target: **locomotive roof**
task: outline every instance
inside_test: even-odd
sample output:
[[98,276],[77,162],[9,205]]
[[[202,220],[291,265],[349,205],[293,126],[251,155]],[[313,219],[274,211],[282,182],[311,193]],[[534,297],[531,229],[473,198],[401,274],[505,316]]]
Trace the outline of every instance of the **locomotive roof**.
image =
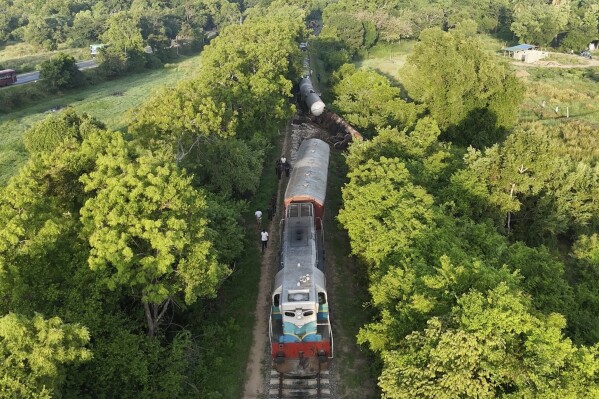
[[305,302],[314,302],[316,298],[315,285],[324,287],[324,275],[317,267],[317,249],[315,244],[316,234],[313,219],[313,210],[311,204],[292,204],[304,208],[294,216],[288,216],[285,221],[283,248],[283,268],[277,275],[276,284],[282,286],[282,303]]
[[317,139],[309,139],[302,142],[298,151],[296,160],[293,167],[288,185],[285,194],[285,203],[300,201],[310,201],[323,206],[326,194],[327,176],[330,150],[328,144],[321,140]]

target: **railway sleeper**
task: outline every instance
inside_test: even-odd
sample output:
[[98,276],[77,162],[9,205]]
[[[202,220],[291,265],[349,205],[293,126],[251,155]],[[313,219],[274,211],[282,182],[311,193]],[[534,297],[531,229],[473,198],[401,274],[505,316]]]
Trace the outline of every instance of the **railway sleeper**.
[[279,389],[272,389],[269,394],[269,399],[291,399],[295,398],[310,399],[330,399],[330,390],[326,389],[322,389],[319,396],[317,390],[307,391],[282,391],[282,396],[279,396]]

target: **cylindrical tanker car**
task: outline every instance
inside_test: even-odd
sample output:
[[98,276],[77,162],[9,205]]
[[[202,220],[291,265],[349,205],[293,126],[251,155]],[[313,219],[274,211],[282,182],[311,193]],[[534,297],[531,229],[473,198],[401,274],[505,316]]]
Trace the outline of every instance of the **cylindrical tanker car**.
[[274,368],[281,373],[306,375],[315,374],[327,368],[333,356],[333,339],[328,309],[328,299],[324,269],[324,256],[322,219],[324,211],[329,155],[329,146],[320,139],[304,140],[300,146],[285,195],[285,209],[281,239],[280,267],[276,275],[273,293],[269,331],[271,344],[271,352]]
[[315,91],[310,77],[306,76],[300,80],[299,88],[300,92],[300,98],[305,104],[310,112],[315,116],[320,116],[324,111],[325,105],[318,94]]

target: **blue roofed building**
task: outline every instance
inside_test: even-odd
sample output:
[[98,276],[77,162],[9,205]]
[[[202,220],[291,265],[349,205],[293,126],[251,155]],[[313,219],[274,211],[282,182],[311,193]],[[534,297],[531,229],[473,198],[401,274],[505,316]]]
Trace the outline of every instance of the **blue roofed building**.
[[538,46],[529,44],[520,44],[515,46],[504,48],[501,50],[504,56],[528,63],[531,63],[542,59],[548,56],[548,52],[540,50]]

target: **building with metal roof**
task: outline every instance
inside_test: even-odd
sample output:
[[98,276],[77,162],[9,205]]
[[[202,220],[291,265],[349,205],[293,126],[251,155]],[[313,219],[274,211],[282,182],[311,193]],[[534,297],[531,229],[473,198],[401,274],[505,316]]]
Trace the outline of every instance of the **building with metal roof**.
[[504,48],[501,50],[504,56],[520,61],[527,63],[531,63],[537,61],[546,57],[548,53],[540,50],[538,46],[529,44],[520,44],[515,46]]

